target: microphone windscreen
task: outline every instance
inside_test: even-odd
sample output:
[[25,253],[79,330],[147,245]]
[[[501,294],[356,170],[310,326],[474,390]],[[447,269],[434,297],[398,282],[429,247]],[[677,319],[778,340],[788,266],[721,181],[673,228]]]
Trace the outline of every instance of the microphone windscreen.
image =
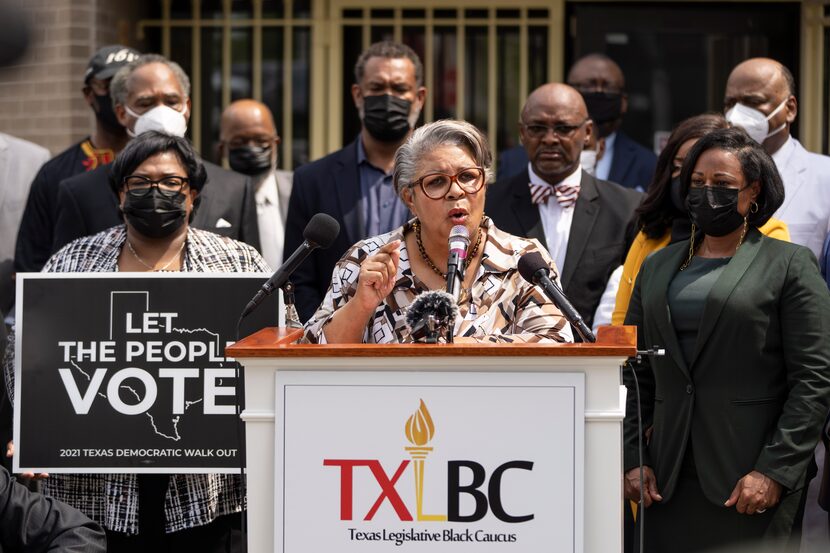
[[435,317],[438,323],[449,324],[453,321],[457,315],[458,311],[457,305],[452,295],[444,291],[439,291],[429,291],[419,294],[407,309],[406,318],[406,323],[410,330],[414,329],[421,321],[431,314]]
[[337,220],[330,216],[324,213],[317,213],[310,219],[303,232],[303,238],[312,244],[324,249],[330,247],[339,234],[340,226]]
[[469,232],[465,226],[461,225],[456,225],[452,227],[449,236],[449,242],[453,242],[455,240],[462,240],[469,244]]
[[540,269],[544,269],[549,272],[549,266],[538,251],[534,251],[523,255],[519,260],[517,265],[520,275],[527,281],[534,284],[534,274]]

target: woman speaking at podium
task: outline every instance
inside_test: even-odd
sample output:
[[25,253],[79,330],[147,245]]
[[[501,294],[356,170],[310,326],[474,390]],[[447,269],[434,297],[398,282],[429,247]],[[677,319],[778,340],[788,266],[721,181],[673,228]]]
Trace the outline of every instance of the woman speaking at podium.
[[536,240],[516,237],[501,231],[483,213],[487,185],[492,175],[492,156],[486,138],[472,125],[463,121],[442,120],[418,128],[396,154],[393,180],[397,193],[416,217],[403,226],[389,233],[364,240],[354,245],[335,266],[330,287],[321,305],[305,326],[305,340],[314,343],[396,343],[413,341],[406,320],[407,308],[421,292],[446,289],[449,253],[448,238],[453,228],[460,225],[467,228],[469,243],[458,300],[458,314],[454,328],[455,341],[506,342],[573,341],[570,327],[558,309],[536,287],[522,279],[516,269],[519,258],[528,252],[539,251],[553,268],[549,255]]

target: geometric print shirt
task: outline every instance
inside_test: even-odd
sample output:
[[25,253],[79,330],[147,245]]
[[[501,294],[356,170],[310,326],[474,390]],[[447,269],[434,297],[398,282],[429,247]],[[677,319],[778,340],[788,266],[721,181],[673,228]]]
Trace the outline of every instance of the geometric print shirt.
[[[534,239],[516,237],[497,229],[489,218],[484,217],[481,225],[487,232],[481,259],[470,292],[464,295],[458,306],[458,315],[455,322],[454,336],[467,337],[476,342],[573,342],[573,336],[569,325],[557,307],[543,295],[540,289],[522,278],[517,269],[518,258],[529,252],[538,251],[555,271],[556,270],[546,250]],[[430,289],[412,272],[404,235],[412,228],[413,220],[391,232],[358,242],[338,262],[333,272],[331,284],[321,305],[305,326],[304,342],[325,343],[324,329],[335,311],[347,303],[356,293],[361,263],[384,245],[395,240],[401,240],[399,264],[393,291],[379,304],[364,330],[362,343],[404,343],[413,341],[406,323],[406,310],[419,294]]]
[[[138,534],[138,512],[139,506],[138,483],[136,474],[52,474],[43,481],[44,493],[75,507],[110,531],[132,534]],[[218,517],[242,511],[245,507],[245,485],[240,475],[224,474],[171,474],[165,498],[165,531],[168,533],[209,524]],[[243,243],[202,230],[189,228],[182,271],[191,272],[271,272],[268,266],[255,249]],[[44,268],[43,272],[116,272],[118,257],[126,240],[126,226],[119,225],[94,235],[77,239],[64,247],[50,258]],[[13,379],[13,338],[11,336],[5,362],[7,380]],[[9,390],[14,390],[13,382],[9,382]]]

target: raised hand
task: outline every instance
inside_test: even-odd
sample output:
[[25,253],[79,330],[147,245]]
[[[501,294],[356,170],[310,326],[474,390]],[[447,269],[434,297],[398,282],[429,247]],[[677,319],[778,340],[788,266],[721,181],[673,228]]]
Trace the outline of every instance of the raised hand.
[[356,293],[353,301],[358,301],[366,310],[373,310],[393,291],[400,259],[400,240],[396,240],[381,247],[375,254],[364,259],[361,264]]

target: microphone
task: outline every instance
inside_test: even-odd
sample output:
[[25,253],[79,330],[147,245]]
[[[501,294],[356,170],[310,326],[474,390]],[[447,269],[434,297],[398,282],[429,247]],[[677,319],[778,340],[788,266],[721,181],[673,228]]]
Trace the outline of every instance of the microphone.
[[451,295],[456,303],[459,299],[464,276],[464,267],[467,254],[467,250],[470,244],[469,233],[466,227],[462,225],[454,225],[451,230],[448,238],[449,252],[447,278],[447,293]]
[[576,329],[583,341],[588,342],[595,342],[596,338],[584,322],[582,317],[570,302],[556,282],[549,277],[550,268],[540,253],[537,251],[524,254],[518,261],[518,271],[525,280],[539,286],[545,294],[562,312],[568,322]]
[[406,324],[414,341],[430,343],[437,343],[438,336],[441,331],[447,332],[447,340],[451,341],[454,322],[458,312],[457,304],[454,299],[449,293],[441,291],[429,291],[419,294],[407,309],[406,318]]
[[339,233],[340,225],[333,217],[323,213],[317,213],[310,219],[303,232],[304,241],[262,286],[245,308],[239,320],[250,314],[263,300],[277,289],[283,287],[290,276],[313,250],[317,248],[327,249],[333,243]]

